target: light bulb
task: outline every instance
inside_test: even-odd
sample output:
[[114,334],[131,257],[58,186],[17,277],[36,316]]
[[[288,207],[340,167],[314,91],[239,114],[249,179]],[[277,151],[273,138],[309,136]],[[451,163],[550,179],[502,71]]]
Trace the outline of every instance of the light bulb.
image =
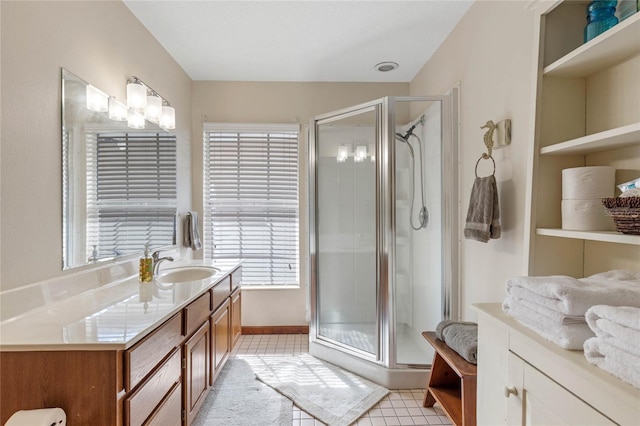
[[103,92],[89,84],[86,87],[86,107],[90,110],[98,112],[104,112],[108,111],[108,101],[109,97]]
[[146,87],[141,84],[135,83],[130,83],[126,85],[127,97],[127,106],[138,111],[142,111],[146,108],[147,102],[147,92]]
[[345,145],[341,145],[338,148],[337,162],[344,162],[347,160],[348,156],[348,147]]
[[114,97],[110,97],[108,103],[109,114],[109,118],[116,121],[127,121],[128,117],[128,111],[126,105],[118,101]]
[[162,113],[159,124],[161,128],[167,130],[171,129],[175,129],[175,109],[168,105],[164,105],[166,106],[162,106]]
[[143,115],[135,111],[130,109],[128,112],[128,127],[134,129],[144,129],[145,125],[145,119]]
[[358,145],[357,147],[356,145],[356,150],[354,158],[355,163],[356,162],[363,162],[366,158],[367,147],[363,145]]
[[150,121],[155,123],[159,123],[162,115],[162,98],[154,93],[153,95],[147,96],[147,105],[145,109],[145,118]]

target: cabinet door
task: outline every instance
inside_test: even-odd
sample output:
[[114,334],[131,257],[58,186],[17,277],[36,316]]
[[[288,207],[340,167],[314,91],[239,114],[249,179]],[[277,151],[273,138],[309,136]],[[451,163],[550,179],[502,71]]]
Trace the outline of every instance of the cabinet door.
[[212,345],[211,356],[211,371],[210,384],[212,385],[223,366],[230,352],[230,329],[231,325],[230,304],[229,297],[211,316],[211,341]]
[[506,425],[506,401],[503,395],[505,384],[507,380],[506,366],[509,352],[508,345],[508,332],[483,316],[479,317],[478,340],[477,389],[477,425]]
[[210,336],[209,322],[207,320],[184,345],[185,366],[184,379],[184,408],[186,412],[186,425],[190,424],[204,401],[209,389],[209,376],[210,348],[209,344]]
[[508,408],[508,424],[533,426],[576,425],[613,425],[614,423],[602,414],[532,366],[526,363],[516,355],[509,354],[509,377],[510,385],[517,391],[517,395],[510,394]]
[[238,288],[231,296],[231,344],[230,349],[234,348],[237,341],[241,334],[241,293]]

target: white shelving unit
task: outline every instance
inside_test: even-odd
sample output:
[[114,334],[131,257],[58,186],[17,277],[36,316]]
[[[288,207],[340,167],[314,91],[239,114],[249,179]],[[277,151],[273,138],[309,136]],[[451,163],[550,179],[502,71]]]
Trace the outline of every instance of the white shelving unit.
[[562,229],[561,213],[562,185],[562,169],[574,167],[604,165],[616,168],[616,184],[640,176],[640,13],[635,14],[585,44],[582,40],[587,2],[558,1],[553,3],[539,2],[539,8],[548,8],[540,14],[540,63],[535,64],[537,75],[537,96],[535,100],[535,133],[531,142],[532,151],[528,189],[531,198],[527,218],[529,225],[527,274],[532,275],[549,275],[562,274],[580,277],[615,268],[640,269],[640,236],[604,231],[581,232]]
[[[535,98],[532,105],[535,129],[530,142],[531,156],[528,164],[527,250],[526,274],[533,276],[554,275],[586,276],[613,269],[640,270],[640,236],[616,232],[576,231],[561,229],[562,169],[585,166],[610,166],[616,168],[616,184],[640,176],[640,12],[586,43],[582,43],[587,1],[561,1],[539,1],[534,4],[536,32],[539,36],[539,52],[534,52]],[[478,359],[489,361],[478,364],[478,404],[477,421],[478,425],[520,424],[524,425],[573,424],[637,424],[640,419],[639,391],[611,375],[589,364],[581,352],[564,350],[521,325],[503,312],[500,304],[476,305],[479,314]]]

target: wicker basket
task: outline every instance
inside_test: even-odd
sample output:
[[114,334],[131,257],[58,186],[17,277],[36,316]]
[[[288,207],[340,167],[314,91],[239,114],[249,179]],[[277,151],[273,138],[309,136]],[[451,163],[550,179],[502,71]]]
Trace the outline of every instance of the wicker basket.
[[640,197],[620,197],[616,198],[603,198],[602,201],[607,210],[607,214],[612,217],[618,231],[625,234],[640,235]]

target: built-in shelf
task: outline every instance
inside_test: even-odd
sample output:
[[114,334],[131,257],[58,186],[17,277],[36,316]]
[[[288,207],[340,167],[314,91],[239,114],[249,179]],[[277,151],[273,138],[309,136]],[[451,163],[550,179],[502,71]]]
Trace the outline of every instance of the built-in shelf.
[[612,231],[576,231],[553,228],[537,228],[536,231],[537,235],[587,240],[635,245],[640,245],[640,235],[630,235]]
[[636,13],[602,34],[598,36],[544,68],[543,73],[546,76],[571,77],[585,77],[616,64],[631,56],[640,52],[640,13]]
[[640,122],[628,125],[563,142],[541,148],[540,153],[550,155],[586,154],[599,151],[615,149],[636,145],[640,142]]

